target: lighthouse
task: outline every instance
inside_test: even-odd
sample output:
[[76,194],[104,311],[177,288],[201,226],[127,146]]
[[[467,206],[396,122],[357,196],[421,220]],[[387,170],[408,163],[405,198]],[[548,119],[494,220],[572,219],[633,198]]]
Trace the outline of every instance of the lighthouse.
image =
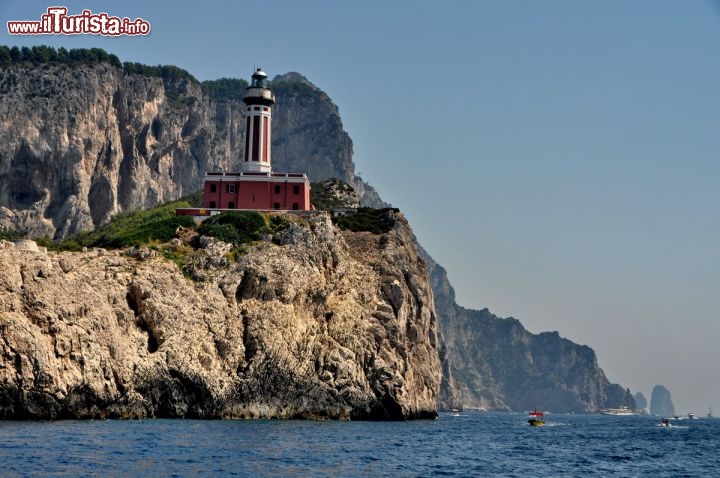
[[310,201],[310,183],[306,174],[299,172],[276,172],[271,169],[271,110],[275,102],[275,97],[267,82],[267,74],[259,68],[252,74],[250,85],[246,88],[243,98],[246,119],[245,148],[239,170],[235,172],[218,171],[205,173],[203,193],[203,208],[177,208],[176,214],[200,217],[231,210],[260,210],[307,211],[312,209]]
[[267,85],[267,75],[260,67],[251,75],[251,84],[246,90],[243,100],[246,106],[246,135],[244,161],[242,165],[244,172],[260,172],[267,173],[271,172],[271,110],[275,102],[275,96]]

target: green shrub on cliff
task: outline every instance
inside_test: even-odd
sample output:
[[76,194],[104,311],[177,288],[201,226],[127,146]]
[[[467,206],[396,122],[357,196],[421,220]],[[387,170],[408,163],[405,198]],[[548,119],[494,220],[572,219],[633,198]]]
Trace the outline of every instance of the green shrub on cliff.
[[190,207],[189,202],[182,200],[169,203],[144,211],[139,210],[131,213],[122,213],[113,217],[108,224],[93,231],[75,236],[64,242],[60,246],[73,243],[88,247],[121,248],[142,245],[155,242],[166,242],[175,237],[176,230],[180,226],[191,228],[196,226],[193,220],[190,216],[175,216],[175,209],[179,207]]
[[248,82],[242,79],[226,78],[221,78],[217,80],[206,80],[201,83],[201,87],[204,93],[212,100],[232,100],[241,101],[245,93],[248,86]]
[[[60,243],[55,243],[48,237],[36,238],[38,244],[53,250],[79,251],[84,247],[98,247],[114,249],[136,246],[155,246],[175,239],[177,229],[181,226],[188,229],[196,229],[201,234],[215,237],[222,241],[239,245],[261,240],[264,235],[272,235],[288,226],[288,218],[279,214],[265,214],[254,211],[231,211],[208,217],[199,228],[190,216],[176,216],[175,208],[200,207],[202,200],[202,192],[183,197],[179,200],[157,206],[151,209],[117,214],[107,224],[92,231],[75,235]],[[15,241],[20,233],[0,228],[0,237]]]
[[362,207],[357,209],[357,213],[352,215],[334,217],[333,221],[339,228],[354,231],[354,232],[367,231],[376,234],[381,234],[389,232],[395,224],[395,220],[390,212],[397,212],[400,210],[393,208],[374,209],[373,208]]
[[0,227],[0,240],[15,241],[26,237],[27,234],[24,232],[15,230],[10,228]]
[[123,67],[118,57],[100,48],[82,48],[67,50],[62,47],[58,49],[44,45],[20,48],[16,46],[8,47],[4,45],[0,45],[0,65],[4,66],[13,63],[30,63],[36,65],[48,63],[81,64],[85,64],[108,63],[116,67]]
[[57,49],[44,45],[28,47],[10,47],[0,44],[0,67],[16,63],[27,63],[38,65],[49,63],[68,64],[73,65],[107,63],[118,68],[123,68],[126,73],[147,75],[172,80],[188,80],[194,83],[198,83],[197,79],[187,71],[172,65],[163,65],[151,66],[134,62],[127,62],[121,63],[116,55],[108,52],[101,48],[78,48],[68,50],[62,47]]
[[287,219],[279,215],[267,215],[254,211],[231,211],[212,216],[205,220],[199,228],[198,232],[203,235],[212,236],[222,241],[235,244],[244,244],[262,239],[262,235],[272,234],[287,226]]
[[90,245],[119,248],[144,244],[155,241],[166,242],[175,237],[176,230],[179,226],[188,227],[194,227],[195,223],[191,217],[185,216],[175,216],[175,207],[189,207],[188,203],[172,203],[146,211],[138,211],[111,221],[103,230],[98,239]]
[[126,73],[139,74],[149,76],[153,76],[170,80],[188,80],[194,83],[198,83],[197,79],[187,71],[178,67],[171,65],[163,65],[151,66],[134,62],[124,62],[122,66]]
[[77,252],[82,250],[83,246],[79,243],[74,238],[58,243],[54,242],[48,235],[40,237],[33,238],[38,245],[54,251],[70,251]]

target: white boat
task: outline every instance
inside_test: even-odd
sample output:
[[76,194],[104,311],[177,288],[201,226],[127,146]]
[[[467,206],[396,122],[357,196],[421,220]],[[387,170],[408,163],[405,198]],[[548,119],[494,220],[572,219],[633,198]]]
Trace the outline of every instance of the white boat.
[[608,408],[600,410],[599,413],[604,415],[621,416],[634,416],[639,415],[639,412],[633,410],[626,406],[621,406],[617,408]]

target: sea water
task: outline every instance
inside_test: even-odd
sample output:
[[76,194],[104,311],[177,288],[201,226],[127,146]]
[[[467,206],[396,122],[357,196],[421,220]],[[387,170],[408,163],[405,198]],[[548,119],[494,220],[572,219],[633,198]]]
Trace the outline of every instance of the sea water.
[[0,421],[0,476],[241,476],[348,476],[459,476],[548,477],[576,476],[627,477],[720,477],[720,419],[675,420],[672,427],[660,427],[660,417],[617,417],[597,415],[546,415],[545,427],[529,427],[524,414],[508,413],[461,412],[457,416],[443,413],[435,420],[400,422],[380,422],[197,420],[79,421],[26,422]]

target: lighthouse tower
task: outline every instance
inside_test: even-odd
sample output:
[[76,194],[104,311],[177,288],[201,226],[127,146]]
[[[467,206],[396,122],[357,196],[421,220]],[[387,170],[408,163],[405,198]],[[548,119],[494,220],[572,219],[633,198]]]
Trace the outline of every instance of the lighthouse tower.
[[243,100],[246,106],[246,121],[245,154],[239,171],[231,172],[222,171],[206,172],[203,193],[203,208],[177,208],[175,214],[201,217],[229,210],[262,210],[307,211],[313,209],[310,200],[310,183],[306,174],[299,172],[281,172],[271,171],[271,111],[276,99],[267,84],[267,74],[258,68],[252,76],[251,84],[246,89]]
[[245,172],[252,172],[271,173],[271,109],[275,102],[275,98],[267,83],[267,74],[258,67],[252,76],[251,84],[246,90],[243,100],[246,106],[246,135],[244,160],[242,167]]

